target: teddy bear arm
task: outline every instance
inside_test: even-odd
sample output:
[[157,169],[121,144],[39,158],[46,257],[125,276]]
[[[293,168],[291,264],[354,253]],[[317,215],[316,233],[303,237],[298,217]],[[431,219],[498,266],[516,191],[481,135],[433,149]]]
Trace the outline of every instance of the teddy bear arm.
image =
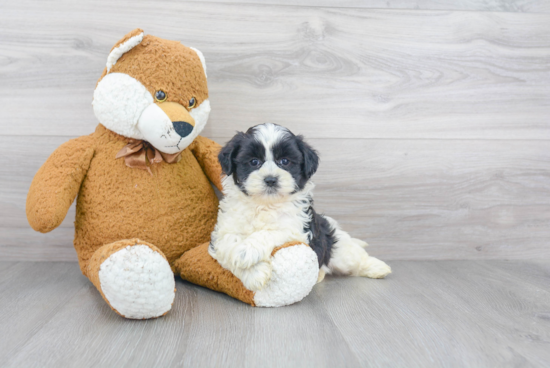
[[94,153],[92,136],[83,136],[69,141],[57,148],[37,172],[31,184],[26,201],[26,212],[29,223],[34,230],[44,233],[51,231],[61,224],[67,213],[69,208],[79,191],[82,182],[87,172]]
[[207,138],[200,136],[198,136],[193,143],[191,147],[191,151],[199,163],[203,171],[218,190],[222,191],[223,187],[222,188],[221,178],[222,172],[220,164],[218,160],[218,156],[221,146],[217,143]]

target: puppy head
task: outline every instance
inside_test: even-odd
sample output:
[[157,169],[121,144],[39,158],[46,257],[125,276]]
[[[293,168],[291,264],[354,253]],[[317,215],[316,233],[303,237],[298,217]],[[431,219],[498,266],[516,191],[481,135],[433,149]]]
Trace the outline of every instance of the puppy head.
[[179,42],[166,40],[149,35],[145,35],[141,29],[136,29],[128,34],[115,45],[108,56],[106,66],[94,92],[93,107],[96,117],[106,128],[126,137],[144,140],[150,143],[161,152],[172,154],[183,150],[197,137],[206,124],[210,110],[204,57],[200,51],[183,45]]
[[287,129],[281,126],[269,123],[252,127],[245,133],[240,132],[236,135],[223,147],[218,156],[223,172],[228,176],[232,175],[235,183],[240,190],[247,195],[269,201],[283,198],[301,190],[316,171],[319,163],[319,157],[315,150],[305,143],[302,136],[296,136]]

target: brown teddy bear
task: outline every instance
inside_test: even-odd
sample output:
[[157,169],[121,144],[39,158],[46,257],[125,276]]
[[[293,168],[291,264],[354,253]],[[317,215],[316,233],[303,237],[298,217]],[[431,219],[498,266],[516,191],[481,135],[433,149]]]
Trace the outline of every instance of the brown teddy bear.
[[[275,268],[277,254],[289,253],[280,257],[281,271],[261,296],[245,289],[241,282],[207,255],[207,246],[217,218],[218,200],[210,182],[221,190],[221,170],[217,157],[220,145],[199,135],[207,121],[210,110],[205,62],[201,53],[176,41],[169,41],[145,34],[137,28],[115,44],[108,57],[106,66],[94,90],[93,110],[100,123],[93,134],[68,141],[57,149],[35,175],[28,194],[26,210],[29,223],[37,231],[48,232],[60,225],[74,199],[78,194],[74,243],[82,273],[90,279],[110,306],[123,317],[138,319],[153,318],[166,314],[170,310],[175,294],[174,272],[188,280],[229,294],[250,304],[270,306],[290,304],[304,297],[315,283],[316,275],[309,265],[312,251],[295,254],[303,258],[296,263],[303,272],[283,275],[289,268],[296,268],[288,259],[294,244],[283,245],[273,259]],[[298,289],[292,287],[293,281],[306,277],[308,281]],[[303,268],[305,258],[309,264]]]

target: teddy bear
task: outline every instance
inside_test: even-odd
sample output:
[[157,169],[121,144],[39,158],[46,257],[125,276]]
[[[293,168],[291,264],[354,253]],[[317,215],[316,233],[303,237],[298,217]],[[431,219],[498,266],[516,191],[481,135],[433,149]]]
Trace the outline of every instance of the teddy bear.
[[272,279],[263,291],[255,292],[246,289],[240,281],[208,255],[207,249],[218,211],[218,199],[213,186],[222,191],[221,178],[222,173],[217,156],[221,147],[216,143],[199,135],[205,126],[210,112],[205,61],[201,51],[178,42],[147,35],[140,29],[135,29],[115,44],[107,58],[106,66],[95,87],[92,106],[99,123],[94,133],[68,141],[55,150],[36,174],[29,189],[26,206],[27,219],[34,230],[45,233],[60,225],[73,201],[77,199],[74,245],[82,273],[90,280],[113,310],[125,318],[145,319],[163,316],[171,309],[175,295],[174,273],[189,281],[227,294],[254,306],[278,306],[294,303],[307,295],[317,280],[316,255],[306,244],[283,244],[272,255],[274,270]]

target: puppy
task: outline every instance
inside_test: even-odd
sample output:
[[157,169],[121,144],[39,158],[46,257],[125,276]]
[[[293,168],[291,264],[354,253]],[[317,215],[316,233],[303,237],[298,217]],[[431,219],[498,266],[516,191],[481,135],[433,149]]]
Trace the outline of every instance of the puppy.
[[220,203],[217,223],[211,237],[209,254],[242,281],[245,287],[253,291],[261,290],[271,277],[270,257],[274,248],[290,241],[298,241],[308,244],[317,253],[320,269],[318,282],[322,281],[326,273],[383,278],[392,271],[384,262],[368,255],[364,248],[367,244],[343,231],[333,219],[315,212],[312,199],[314,186],[310,179],[318,168],[319,156],[303,139],[281,126],[269,123],[252,127],[245,133],[239,132],[221,150],[218,157],[224,174],[223,183],[224,197]]

